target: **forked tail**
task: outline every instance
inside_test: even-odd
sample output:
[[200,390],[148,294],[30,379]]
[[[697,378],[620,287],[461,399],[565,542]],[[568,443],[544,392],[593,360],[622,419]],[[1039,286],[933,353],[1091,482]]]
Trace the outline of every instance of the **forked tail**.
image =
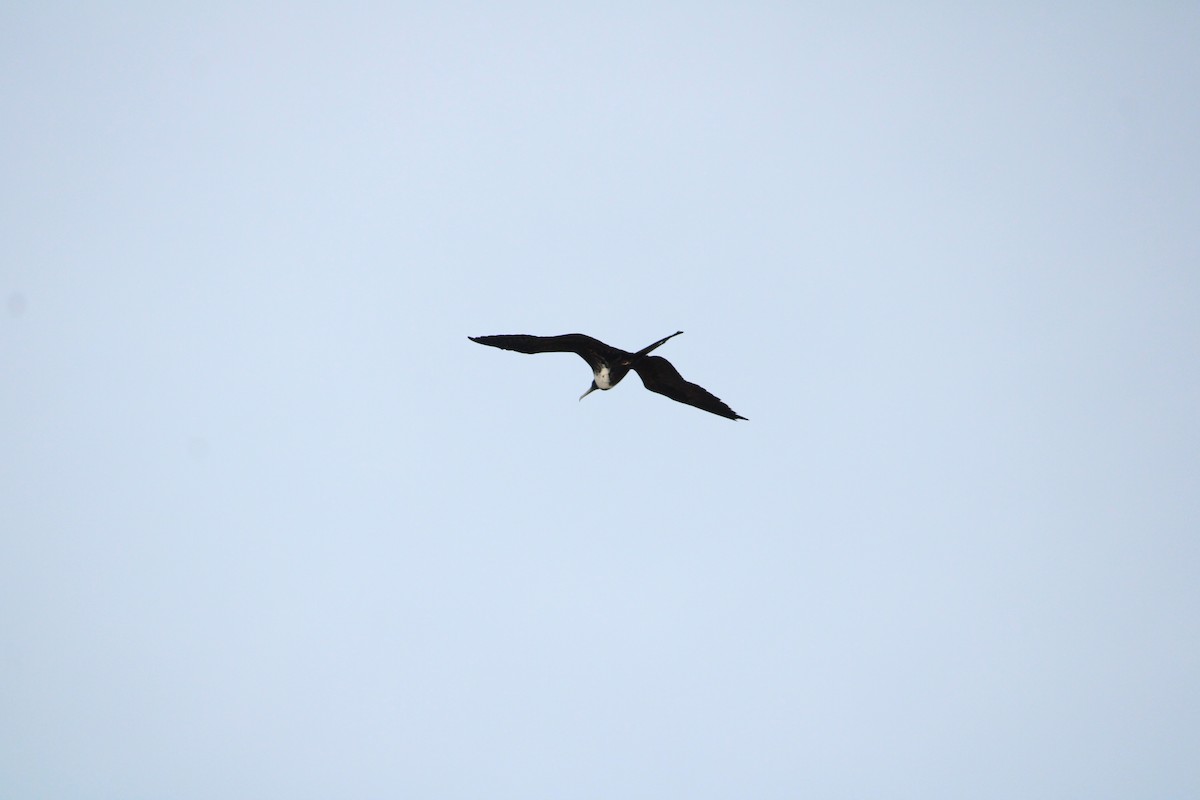
[[677,332],[661,339],[645,348],[637,352],[634,356],[634,360],[635,360],[648,354],[665,343],[670,339],[683,333],[683,331],[677,331]]

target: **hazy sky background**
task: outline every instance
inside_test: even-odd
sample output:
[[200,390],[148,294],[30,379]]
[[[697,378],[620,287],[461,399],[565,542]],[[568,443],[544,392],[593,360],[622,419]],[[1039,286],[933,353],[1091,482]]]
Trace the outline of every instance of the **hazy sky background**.
[[[10,3],[0,13],[0,788],[3,798],[1136,798],[1200,796],[1200,11],[1195,3],[1015,4],[984,9],[827,4],[82,4]],[[468,334],[584,332],[631,350],[683,329],[659,352],[750,420],[734,423],[646,392],[636,378],[577,403],[591,376],[575,355],[522,356],[469,343]]]

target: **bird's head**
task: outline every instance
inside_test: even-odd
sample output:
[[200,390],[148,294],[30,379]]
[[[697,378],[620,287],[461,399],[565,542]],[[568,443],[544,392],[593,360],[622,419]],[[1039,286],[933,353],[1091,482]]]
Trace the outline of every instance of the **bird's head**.
[[599,388],[594,379],[589,389],[582,394],[579,399],[580,401],[589,394]]

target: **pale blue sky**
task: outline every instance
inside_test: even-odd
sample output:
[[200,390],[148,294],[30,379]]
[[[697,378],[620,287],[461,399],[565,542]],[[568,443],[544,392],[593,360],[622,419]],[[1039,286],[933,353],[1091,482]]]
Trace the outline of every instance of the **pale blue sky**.
[[[1200,796],[1200,6],[1180,3],[910,9],[830,4],[277,4],[21,3],[0,10],[0,754],[0,795],[6,798],[1135,798]],[[468,334],[583,332],[632,350],[682,328],[660,353],[751,420],[735,424],[646,392],[636,379],[577,403],[591,376],[574,355],[521,356],[471,344]]]

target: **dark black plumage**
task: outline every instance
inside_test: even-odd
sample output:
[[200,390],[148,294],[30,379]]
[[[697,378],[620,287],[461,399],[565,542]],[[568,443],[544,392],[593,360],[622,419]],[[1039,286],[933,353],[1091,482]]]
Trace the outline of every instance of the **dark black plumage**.
[[745,419],[711,393],[699,386],[684,379],[668,360],[659,356],[650,356],[649,353],[683,331],[678,331],[635,353],[630,353],[608,345],[592,337],[576,333],[556,336],[500,335],[468,337],[477,343],[528,354],[551,352],[572,352],[581,356],[593,370],[594,378],[591,386],[580,399],[597,389],[605,390],[610,389],[622,380],[630,370],[637,372],[646,388],[674,400],[732,420]]

